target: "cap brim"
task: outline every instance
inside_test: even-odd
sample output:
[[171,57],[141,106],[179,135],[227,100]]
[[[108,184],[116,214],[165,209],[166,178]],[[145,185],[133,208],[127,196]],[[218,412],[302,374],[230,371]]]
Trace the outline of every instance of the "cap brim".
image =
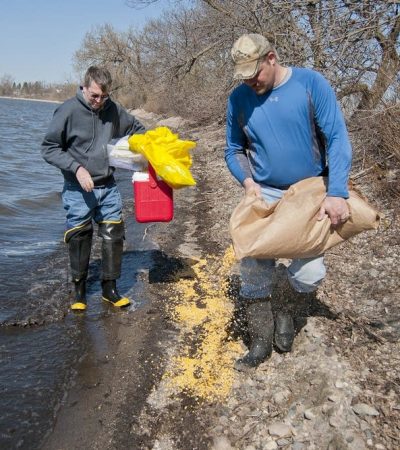
[[249,79],[254,77],[258,71],[259,66],[261,59],[258,59],[253,61],[237,64],[234,67],[234,76],[233,74],[234,79]]

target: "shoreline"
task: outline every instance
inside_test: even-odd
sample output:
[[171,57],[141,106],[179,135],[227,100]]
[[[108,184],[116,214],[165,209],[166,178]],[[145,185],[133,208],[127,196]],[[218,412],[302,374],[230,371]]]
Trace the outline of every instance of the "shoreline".
[[38,102],[57,103],[63,103],[63,101],[51,100],[44,99],[30,98],[17,97],[5,96],[0,96],[0,99],[22,100],[29,101]]

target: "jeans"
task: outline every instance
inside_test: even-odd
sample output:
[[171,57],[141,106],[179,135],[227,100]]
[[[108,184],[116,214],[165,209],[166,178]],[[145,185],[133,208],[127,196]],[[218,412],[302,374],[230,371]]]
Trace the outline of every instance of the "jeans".
[[[260,298],[270,296],[274,288],[276,282],[275,259],[259,259],[247,257],[241,260],[240,266],[241,282],[240,295],[247,298]],[[315,291],[326,275],[326,269],[324,263],[324,255],[311,258],[293,259],[287,270],[288,279],[291,285],[297,292],[304,293],[309,293]],[[262,187],[261,192],[263,197],[268,203],[272,203],[280,199],[286,191],[271,187]]]
[[118,189],[114,181],[104,186],[95,187],[92,192],[86,192],[77,184],[66,181],[62,192],[62,199],[64,208],[66,212],[66,230],[82,225],[93,219],[96,223],[107,222],[120,222],[122,219],[122,200]]

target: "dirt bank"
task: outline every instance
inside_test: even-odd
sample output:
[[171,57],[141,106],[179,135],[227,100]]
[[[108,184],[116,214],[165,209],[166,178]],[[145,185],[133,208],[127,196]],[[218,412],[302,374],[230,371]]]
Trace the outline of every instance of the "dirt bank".
[[[150,225],[146,233],[158,248],[152,255],[152,270],[142,272],[146,282],[143,294],[149,300],[143,307],[112,315],[106,331],[109,344],[100,359],[89,356],[81,362],[75,384],[59,413],[55,429],[43,447],[47,449],[217,449],[339,449],[398,449],[400,444],[399,356],[398,340],[400,328],[398,268],[399,246],[399,220],[392,204],[379,199],[377,206],[387,217],[378,232],[365,233],[327,253],[328,274],[315,299],[302,310],[307,316],[307,323],[300,330],[291,354],[273,353],[272,358],[255,370],[240,372],[233,370],[233,360],[245,350],[243,343],[234,339],[225,331],[229,326],[237,284],[237,270],[230,246],[228,223],[231,212],[240,199],[241,191],[227,171],[223,158],[224,129],[216,126],[195,127],[180,120],[161,122],[155,116],[136,111],[137,115],[150,125],[178,126],[182,137],[197,141],[193,171],[198,186],[175,192],[175,219],[169,224]],[[370,180],[363,178],[360,187],[371,200],[376,197]],[[286,295],[283,281],[278,295]]]

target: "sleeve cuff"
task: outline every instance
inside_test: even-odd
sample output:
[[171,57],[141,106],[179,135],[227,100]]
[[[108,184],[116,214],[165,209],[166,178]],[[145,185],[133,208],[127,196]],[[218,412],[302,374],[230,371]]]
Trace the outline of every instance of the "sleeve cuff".
[[71,165],[71,170],[75,175],[77,171],[78,170],[80,166],[81,168],[81,166],[82,165],[77,162],[73,162]]
[[327,196],[332,197],[340,197],[346,199],[350,198],[349,197],[349,193],[348,190],[343,190],[345,191],[335,191],[331,192],[329,191],[327,192]]

